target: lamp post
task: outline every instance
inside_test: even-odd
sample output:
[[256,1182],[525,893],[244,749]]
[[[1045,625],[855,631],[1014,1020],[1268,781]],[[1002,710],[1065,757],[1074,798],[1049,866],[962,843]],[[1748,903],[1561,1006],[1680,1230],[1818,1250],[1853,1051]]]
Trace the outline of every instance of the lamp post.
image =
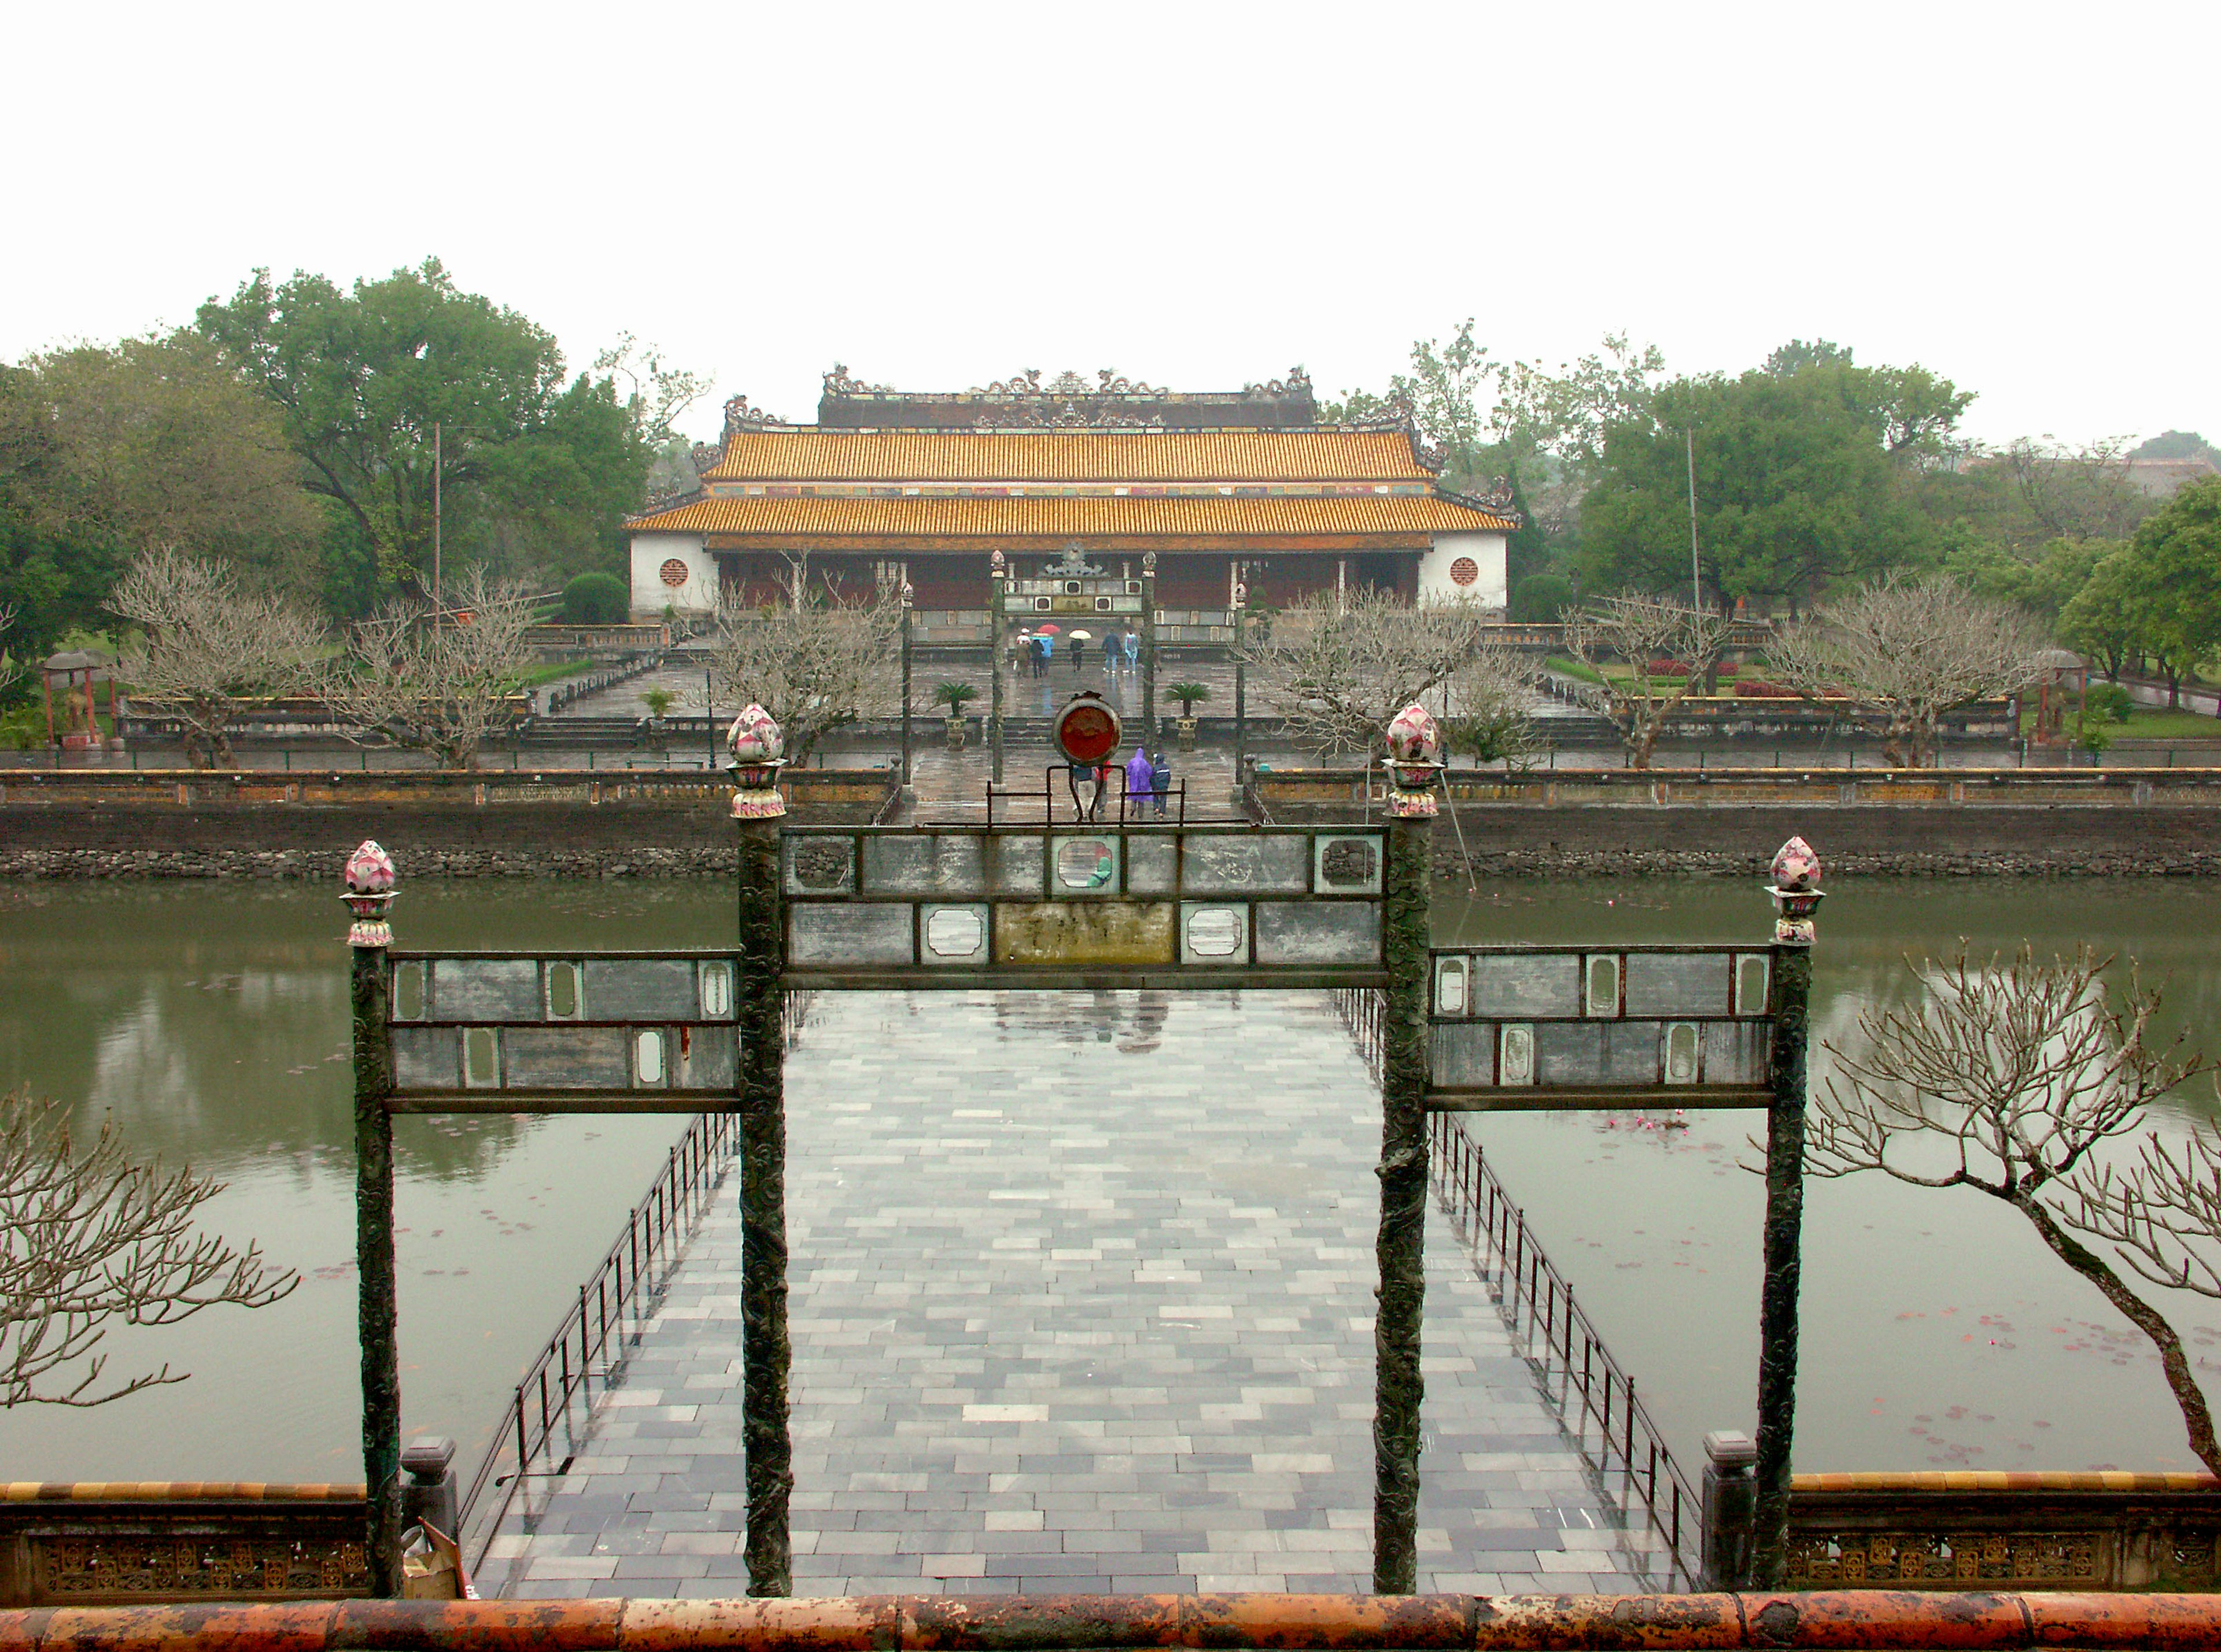
[[912,630],[913,587],[905,577],[900,588],[902,700],[901,759],[901,782],[905,788],[912,784]]
[[1000,784],[1004,776],[1004,753],[1002,653],[1004,627],[1005,557],[998,548],[991,554],[990,629],[991,713],[990,716],[991,773],[993,782]]
[[1795,1393],[1799,1355],[1803,1152],[1805,1125],[1809,1000],[1821,865],[1804,839],[1792,837],[1776,852],[1767,891],[1777,910],[1769,991],[1773,1030],[1769,1066],[1773,1094],[1768,1107],[1760,1362],[1755,1446],[1752,1586],[1760,1589],[1779,1588],[1786,1565]]
[[1142,704],[1143,735],[1154,751],[1159,736],[1155,709],[1155,685],[1157,658],[1156,553],[1152,550],[1143,555],[1143,657],[1142,670]]

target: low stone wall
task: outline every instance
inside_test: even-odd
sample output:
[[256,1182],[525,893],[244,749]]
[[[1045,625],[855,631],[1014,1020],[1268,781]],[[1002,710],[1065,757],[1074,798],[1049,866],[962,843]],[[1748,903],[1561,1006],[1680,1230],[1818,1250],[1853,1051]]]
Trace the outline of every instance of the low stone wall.
[[[330,880],[347,850],[368,836],[397,855],[410,876],[682,876],[730,874],[736,856],[728,782],[705,775],[438,774],[371,771],[367,773],[17,771],[0,787],[0,876],[77,879],[233,877]],[[892,774],[886,770],[796,770],[781,782],[798,823],[836,824],[871,821],[892,801]]]
[[[1437,830],[1437,874],[1462,879],[1467,852],[1480,875],[1759,876],[1787,837],[1802,836],[1818,848],[1831,872],[1943,876],[2221,876],[2221,770],[2148,769],[2090,771],[1604,771],[1587,775],[1456,777],[1448,788],[1457,810],[1455,827],[1446,808]],[[1270,820],[1288,823],[1360,819],[1367,808],[1362,770],[1265,772],[1255,781],[1254,798]],[[1370,809],[1380,818],[1379,774]]]
[[2055,1590],[2208,1592],[2217,1586],[2217,1543],[2221,1543],[2221,1481],[2202,1474],[1966,1472],[1798,1475],[1792,1481],[1786,1587],[1793,1589]]
[[291,1485],[181,1482],[109,1483],[16,1482],[0,1485],[0,1607],[76,1607],[156,1602],[283,1601],[364,1595],[370,1586],[365,1548],[366,1504],[363,1485]]

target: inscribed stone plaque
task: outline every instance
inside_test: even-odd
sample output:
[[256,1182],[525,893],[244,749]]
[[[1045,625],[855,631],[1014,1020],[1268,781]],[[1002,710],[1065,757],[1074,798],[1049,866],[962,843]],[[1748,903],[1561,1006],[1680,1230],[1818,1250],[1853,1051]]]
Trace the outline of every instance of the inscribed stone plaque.
[[1767,1068],[1772,1023],[1767,1020],[1736,1022],[1726,1021],[1707,1023],[1704,1028],[1704,1082],[1708,1084],[1762,1084],[1767,1082]]
[[1177,840],[1167,834],[1131,835],[1126,838],[1128,892],[1136,895],[1168,895],[1175,892],[1178,873]]
[[1169,902],[1092,901],[998,905],[994,910],[993,960],[996,963],[1018,965],[1089,964],[1171,964],[1174,958],[1174,907]]
[[737,1064],[737,1030],[731,1025],[681,1027],[677,1030],[679,1057],[675,1079],[678,1088],[698,1089],[730,1089],[735,1085]]
[[907,966],[913,962],[914,907],[905,903],[858,905],[810,902],[792,904],[789,909],[789,964],[798,967]]
[[1242,965],[1248,963],[1248,913],[1246,906],[1236,903],[1186,902],[1181,907],[1182,963],[1205,965]]
[[1255,956],[1259,965],[1366,965],[1378,963],[1380,954],[1380,913],[1376,904],[1353,901],[1328,903],[1259,902],[1253,907]]
[[1013,835],[998,832],[988,839],[991,894],[1038,898],[1044,891],[1044,838],[1036,834]]
[[1491,1023],[1470,1023],[1432,1027],[1431,1083],[1437,1088],[1450,1088],[1491,1087],[1495,1084],[1496,1027]]
[[854,840],[845,837],[801,837],[789,839],[786,847],[786,888],[791,895],[853,893],[854,866]]
[[1579,1015],[1580,1009],[1580,958],[1577,954],[1538,952],[1478,955],[1473,957],[1469,1011],[1473,1015],[1511,1019]]
[[429,1019],[443,1022],[474,1022],[539,1021],[542,1016],[540,967],[536,959],[441,959],[434,960]]
[[1379,893],[1382,887],[1382,838],[1371,836],[1321,836],[1316,841],[1316,889],[1322,894],[1355,894]]
[[588,958],[585,962],[585,1001],[588,1019],[595,1020],[691,1020],[700,1012],[692,959],[680,958]]
[[1625,1014],[1693,1019],[1729,1013],[1731,956],[1724,953],[1630,953],[1625,956]]
[[866,893],[972,895],[985,893],[983,842],[979,837],[905,835],[868,838],[863,840],[863,887]]
[[1537,1085],[1577,1088],[1655,1085],[1658,1082],[1661,1025],[1654,1021],[1542,1023],[1535,1028]]
[[504,1088],[555,1089],[582,1088],[628,1088],[631,1084],[628,1055],[628,1030],[621,1027],[552,1025],[509,1028],[504,1035]]
[[394,1027],[390,1033],[393,1055],[395,1084],[401,1088],[455,1089],[460,1085],[460,1034],[452,1027]]
[[1468,961],[1460,956],[1436,958],[1434,987],[1433,1013],[1446,1017],[1462,1016],[1467,1013],[1468,994]]
[[1309,838],[1286,833],[1227,835],[1190,833],[1184,841],[1183,892],[1190,895],[1241,892],[1306,892],[1311,871]]
[[956,906],[921,906],[920,913],[922,946],[919,954],[922,963],[984,966],[988,962],[987,932],[989,909],[984,903]]

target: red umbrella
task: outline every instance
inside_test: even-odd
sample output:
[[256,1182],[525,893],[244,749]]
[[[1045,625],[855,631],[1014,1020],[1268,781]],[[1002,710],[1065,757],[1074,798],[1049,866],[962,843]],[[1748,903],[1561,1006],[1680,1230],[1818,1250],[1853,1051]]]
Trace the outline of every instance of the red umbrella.
[[1045,622],[1033,627],[1036,634],[1054,635],[1060,634],[1060,627],[1054,622]]

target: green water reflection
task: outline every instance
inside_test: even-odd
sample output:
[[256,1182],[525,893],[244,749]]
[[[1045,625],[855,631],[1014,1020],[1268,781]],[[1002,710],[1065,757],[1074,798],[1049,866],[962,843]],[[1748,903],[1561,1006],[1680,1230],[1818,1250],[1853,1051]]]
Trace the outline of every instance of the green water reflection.
[[[353,1478],[359,1470],[344,917],[326,888],[214,885],[0,888],[0,1082],[22,1082],[118,1120],[136,1144],[229,1180],[211,1221],[303,1273],[299,1292],[262,1314],[215,1313],[116,1347],[117,1370],[170,1362],[193,1380],[90,1413],[29,1407],[0,1418],[0,1478]],[[2059,1269],[2018,1219],[1972,1194],[1922,1194],[1867,1178],[1813,1187],[1808,1209],[1800,1468],[2193,1466],[2153,1357],[2091,1290]],[[1754,1114],[1697,1114],[1667,1130],[1629,1116],[1494,1116],[1475,1125],[1537,1231],[1686,1456],[1705,1429],[1749,1424],[1755,1363],[1760,1187],[1737,1165]],[[405,1411],[410,1429],[456,1433],[469,1453],[680,1127],[673,1119],[535,1119],[397,1120]],[[2221,888],[2205,882],[1916,882],[1842,879],[1822,911],[1813,1025],[1821,1038],[1849,1038],[1860,1007],[1905,990],[1904,952],[2035,944],[2047,953],[2085,942],[2135,957],[2170,983],[2167,1016],[2219,1051]],[[659,883],[408,882],[393,914],[405,945],[719,945],[732,938],[729,888],[711,882]],[[1436,912],[1440,938],[1540,941],[1764,938],[1771,917],[1754,882],[1527,882],[1442,887]],[[2197,1300],[2172,1304],[2205,1373],[2221,1359],[2221,1312]],[[2178,1131],[2214,1107],[2204,1086],[2173,1104],[2164,1125]],[[1058,1029],[1026,1024],[1005,1036],[1055,1039]]]

